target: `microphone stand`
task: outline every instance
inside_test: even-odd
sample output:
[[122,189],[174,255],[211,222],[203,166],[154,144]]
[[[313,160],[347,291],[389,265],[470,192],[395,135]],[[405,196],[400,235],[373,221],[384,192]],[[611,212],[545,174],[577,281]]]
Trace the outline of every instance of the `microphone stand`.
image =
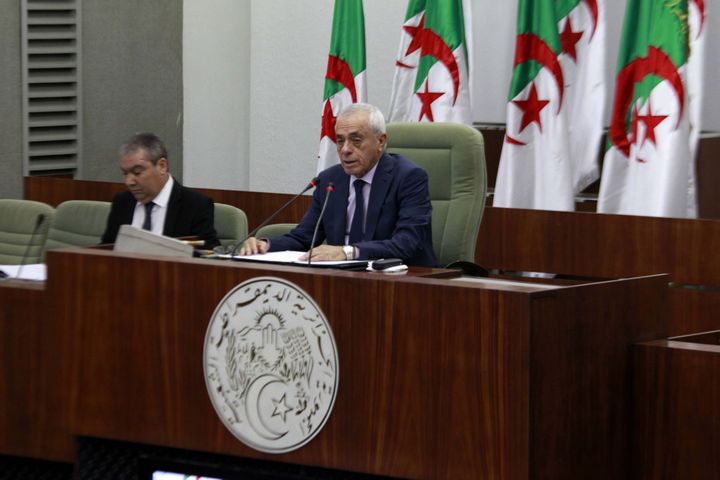
[[294,196],[278,209],[269,217],[254,229],[240,242],[234,246],[230,253],[230,259],[232,259],[239,248],[248,239],[254,236],[261,228],[265,226],[281,212],[298,199],[298,198],[309,190],[317,186],[319,179],[315,176],[303,190]]
[[35,225],[25,251],[21,259],[20,266],[16,274],[15,278],[19,279],[26,262],[35,237],[39,229],[45,218],[45,214],[38,214]]
[[311,265],[311,258],[313,249],[320,223],[321,223],[331,193],[334,192],[334,186],[332,182],[329,182],[326,188],[327,193],[320,213],[313,233],[310,249],[308,253],[307,266]]

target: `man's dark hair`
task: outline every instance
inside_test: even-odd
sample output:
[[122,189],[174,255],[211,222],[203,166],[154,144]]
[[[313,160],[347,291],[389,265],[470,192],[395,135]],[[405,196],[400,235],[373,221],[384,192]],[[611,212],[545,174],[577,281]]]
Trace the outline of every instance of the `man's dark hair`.
[[153,133],[147,132],[141,132],[134,135],[127,140],[120,148],[120,156],[124,157],[135,153],[139,150],[144,150],[150,162],[155,166],[161,157],[168,159],[167,151],[165,145],[159,137]]

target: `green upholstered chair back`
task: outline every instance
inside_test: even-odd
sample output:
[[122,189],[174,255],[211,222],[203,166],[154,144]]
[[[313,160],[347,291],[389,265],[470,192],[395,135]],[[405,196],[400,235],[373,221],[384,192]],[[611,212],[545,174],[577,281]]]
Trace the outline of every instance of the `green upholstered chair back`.
[[268,238],[282,235],[288,233],[298,225],[294,223],[278,223],[276,224],[269,224],[259,229],[255,236],[258,238]]
[[428,174],[430,195],[433,209],[432,219],[433,245],[439,264],[443,266],[458,260],[474,261],[476,241],[485,203],[487,185],[484,142],[481,133],[468,125],[451,123],[392,123],[387,125],[389,152],[402,154],[425,169]]
[[245,239],[248,232],[248,223],[246,214],[240,209],[230,205],[219,203],[215,203],[214,216],[214,224],[218,238],[223,246],[233,245]]
[[[20,264],[26,251],[30,247],[25,262],[29,264],[41,262],[48,231],[56,209],[44,203],[34,201],[17,199],[0,199],[0,264]],[[30,244],[32,233],[35,228],[39,213],[45,216]]]
[[81,247],[99,244],[106,225],[111,206],[109,202],[81,200],[72,200],[61,203],[57,208],[48,235],[45,250],[67,247]]

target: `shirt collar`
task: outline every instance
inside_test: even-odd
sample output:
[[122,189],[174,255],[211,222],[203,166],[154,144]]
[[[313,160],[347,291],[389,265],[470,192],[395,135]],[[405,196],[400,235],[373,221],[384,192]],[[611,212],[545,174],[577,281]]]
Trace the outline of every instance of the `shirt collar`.
[[163,187],[157,196],[152,200],[154,204],[158,205],[160,207],[165,208],[167,207],[174,183],[173,175],[169,175],[168,179]]
[[379,164],[379,160],[363,177],[356,177],[353,175],[351,175],[351,179],[350,184],[352,186],[356,180],[360,180],[360,179],[371,185],[374,177],[375,172]]

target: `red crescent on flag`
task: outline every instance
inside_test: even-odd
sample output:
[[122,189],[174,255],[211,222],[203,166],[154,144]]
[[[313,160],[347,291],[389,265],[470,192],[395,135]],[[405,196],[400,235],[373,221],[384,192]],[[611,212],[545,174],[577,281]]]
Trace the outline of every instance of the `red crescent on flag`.
[[422,56],[428,55],[434,57],[446,67],[452,78],[454,91],[453,106],[458,98],[460,81],[459,74],[459,67],[451,49],[442,38],[430,29],[425,28],[417,34],[416,38],[420,38]]
[[328,57],[328,62],[327,71],[325,77],[327,79],[339,82],[342,85],[350,92],[353,104],[357,102],[357,93],[353,74],[348,63],[336,56],[330,55]]
[[516,139],[510,136],[511,135],[506,135],[506,139],[507,143],[514,145],[524,146],[527,144],[526,143]]
[[599,10],[597,0],[583,0],[590,12],[593,22],[592,32],[590,38],[592,39],[596,30],[599,20]]
[[625,156],[629,156],[631,140],[628,136],[626,119],[628,110],[633,102],[634,84],[640,82],[650,74],[656,75],[671,84],[676,94],[680,108],[676,129],[680,124],[684,109],[684,87],[681,76],[672,61],[663,51],[656,47],[650,45],[647,57],[638,57],[625,66],[618,74],[616,85],[616,96],[613,108],[611,123],[608,134],[612,142]]
[[700,24],[696,38],[698,38],[702,32],[705,24],[706,18],[706,13],[705,4],[704,0],[692,0],[693,3],[695,3],[699,11],[700,17]]
[[549,69],[556,81],[560,97],[558,108],[558,114],[561,110],[564,94],[564,80],[562,70],[556,54],[541,38],[534,34],[528,33],[517,35],[515,56],[513,68],[522,63],[532,60],[536,61],[546,68]]

